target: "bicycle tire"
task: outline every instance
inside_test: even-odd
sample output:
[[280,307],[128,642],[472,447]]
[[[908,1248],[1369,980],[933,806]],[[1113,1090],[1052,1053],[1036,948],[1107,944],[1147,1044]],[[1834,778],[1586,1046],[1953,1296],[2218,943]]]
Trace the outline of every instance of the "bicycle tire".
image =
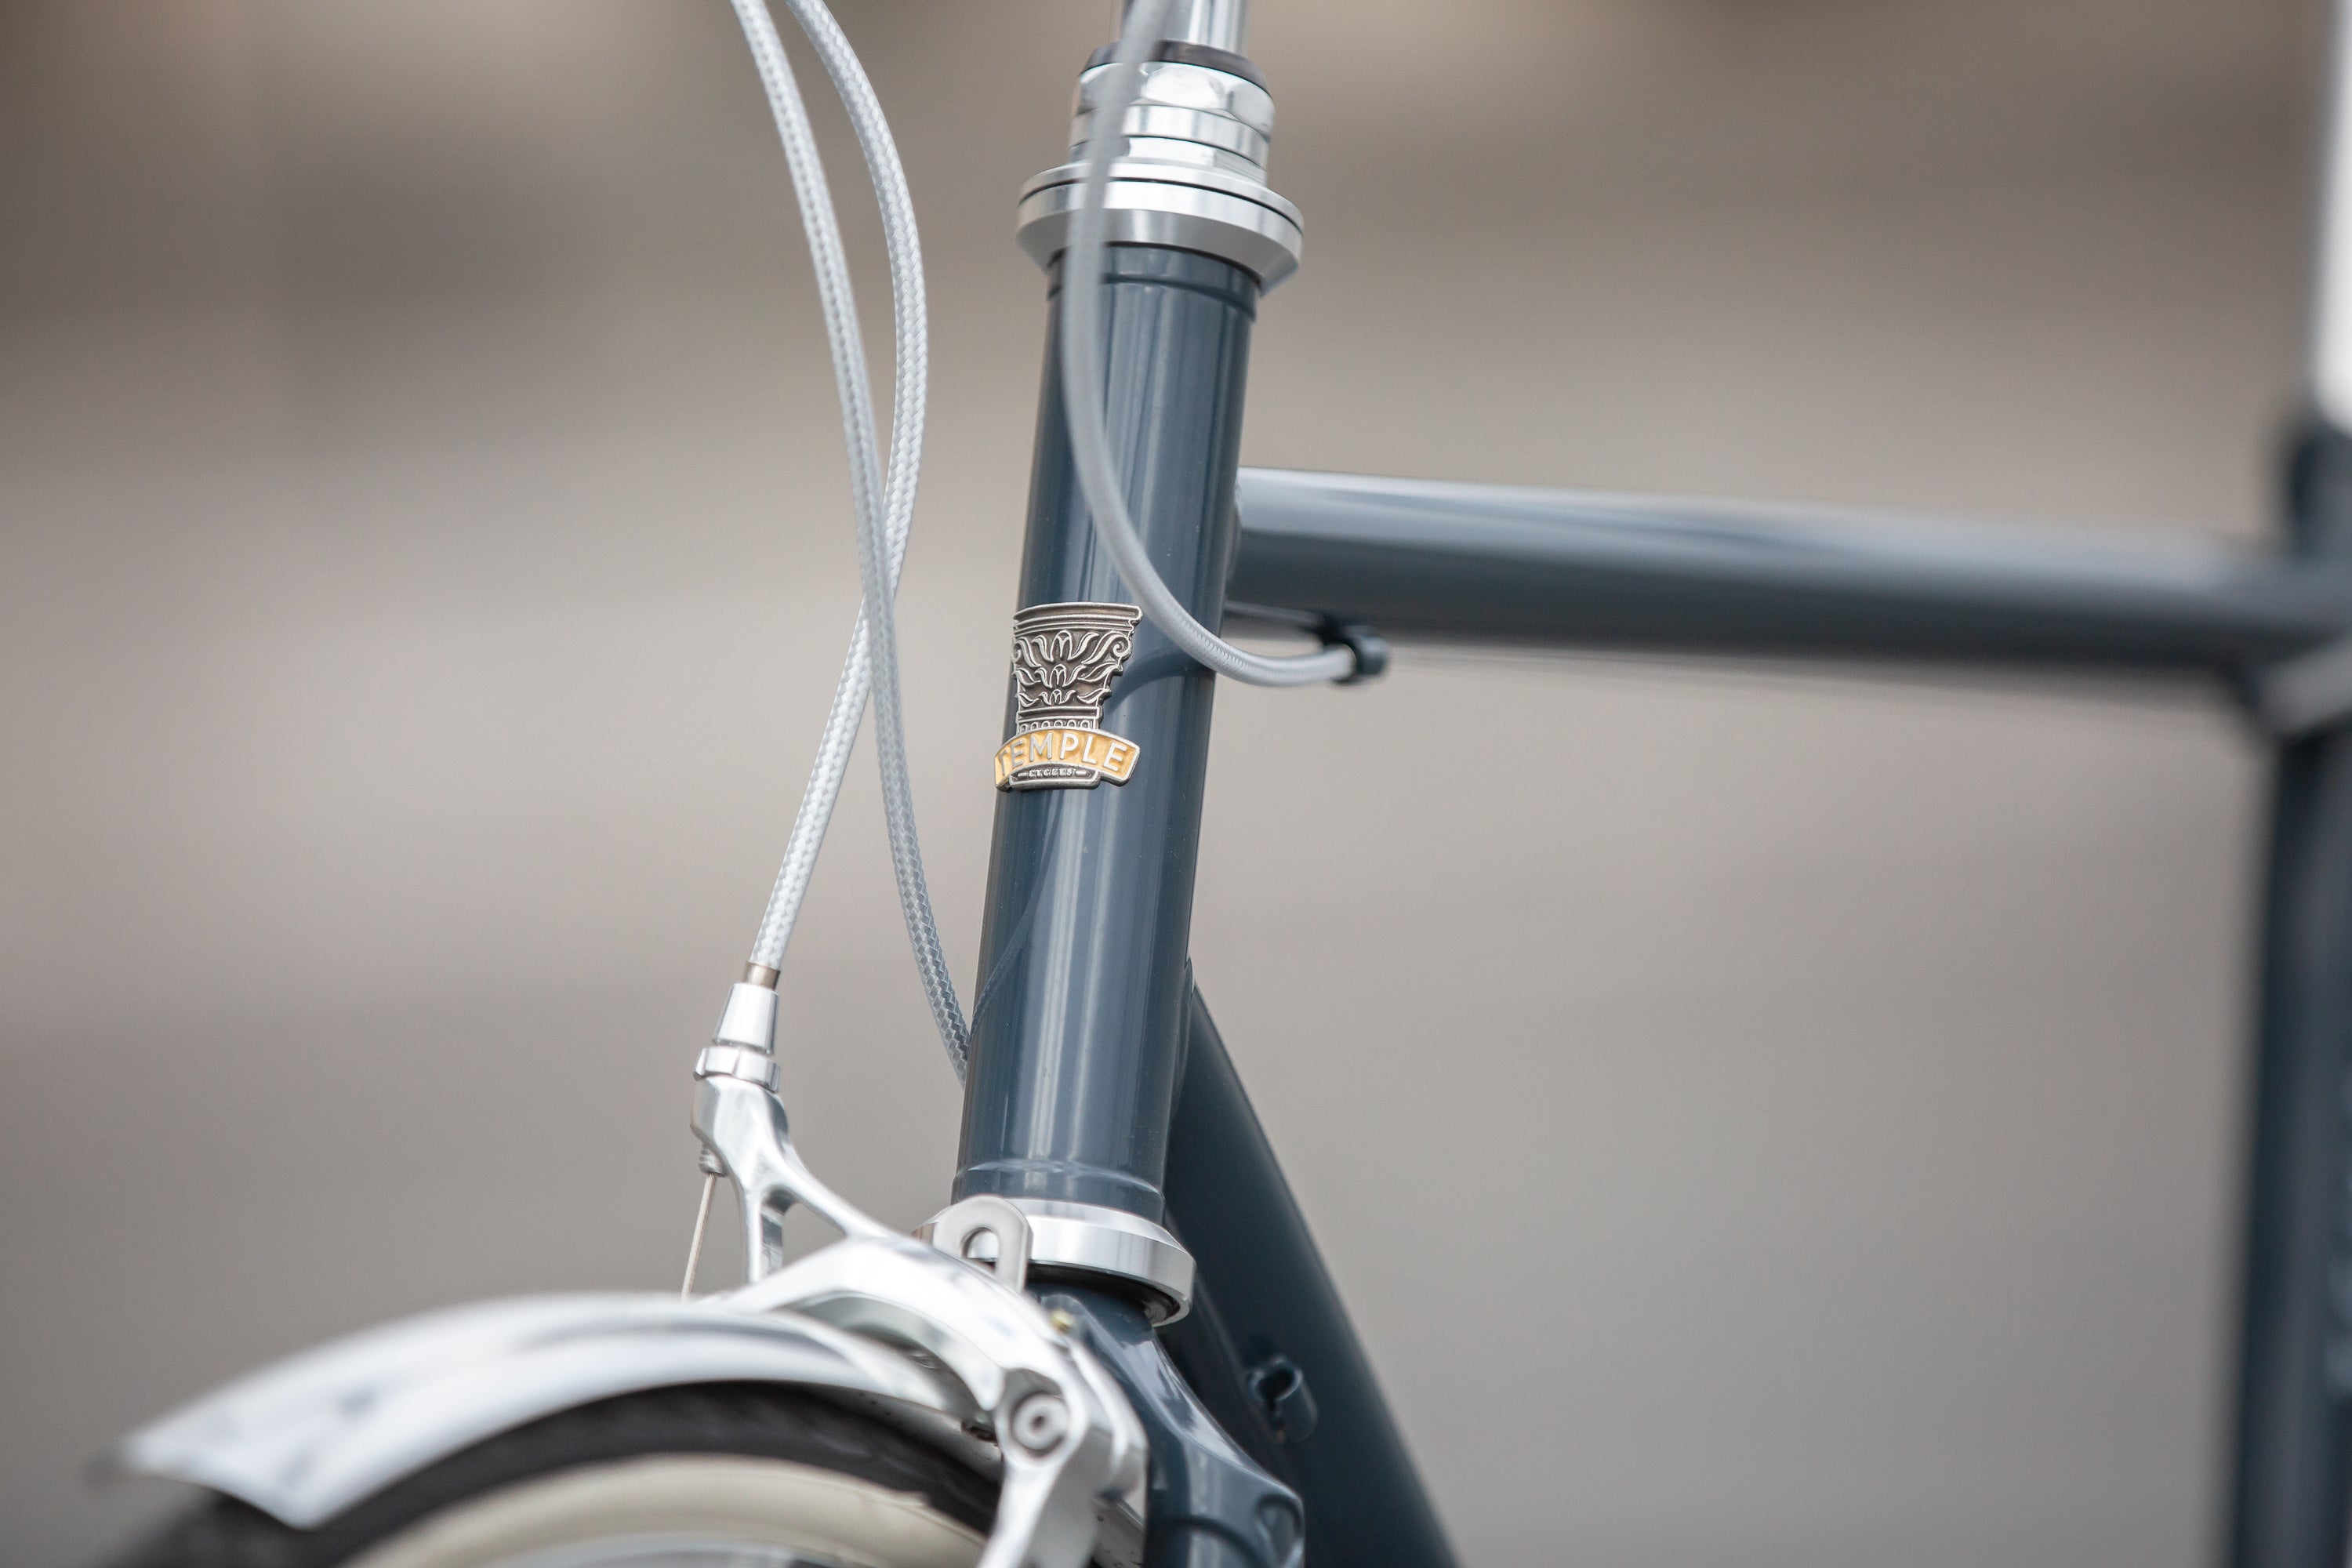
[[367,1498],[312,1529],[295,1529],[237,1500],[211,1494],[108,1568],[532,1568],[554,1565],[845,1564],[869,1568],[966,1568],[976,1560],[994,1513],[996,1485],[960,1461],[881,1422],[796,1390],[761,1384],[707,1384],[628,1394],[541,1419],[486,1439]]

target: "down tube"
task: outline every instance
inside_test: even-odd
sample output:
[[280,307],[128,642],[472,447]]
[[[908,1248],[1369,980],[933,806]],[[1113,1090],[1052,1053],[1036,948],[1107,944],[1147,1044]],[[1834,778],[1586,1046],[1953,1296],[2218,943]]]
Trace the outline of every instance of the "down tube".
[[1205,1005],[1194,992],[1190,998],[1188,1047],[1168,1159],[1167,1191],[1171,1224],[1201,1267],[1191,1313],[1160,1333],[1173,1362],[1221,1426],[1301,1498],[1309,1562],[1333,1568],[1453,1568],[1454,1558],[1360,1342]]
[[[1160,1222],[1167,1133],[1183,1044],[1188,939],[1214,679],[1145,621],[1099,715],[1098,727],[1137,748],[1126,783],[1005,791],[997,803],[956,1193],[1104,1205]],[[1204,255],[1160,247],[1115,246],[1106,254],[1107,425],[1131,510],[1151,558],[1173,592],[1205,625],[1219,625],[1234,542],[1233,494],[1248,352],[1259,286],[1251,274]],[[1063,409],[1057,312],[1050,333],[1018,605],[1135,603],[1097,541],[1071,461]]]

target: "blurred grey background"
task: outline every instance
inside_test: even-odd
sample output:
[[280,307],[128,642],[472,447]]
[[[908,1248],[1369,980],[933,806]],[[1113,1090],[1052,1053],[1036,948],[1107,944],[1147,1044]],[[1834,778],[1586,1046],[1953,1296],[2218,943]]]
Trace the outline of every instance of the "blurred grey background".
[[[743,48],[716,0],[17,3],[0,23],[0,1558],[75,1562],[170,1500],[83,1479],[109,1438],[228,1374],[386,1315],[504,1291],[675,1284],[696,1189],[685,1078],[755,926],[835,674],[856,587],[829,376],[782,165]],[[1224,693],[1194,944],[1201,977],[1471,1563],[2189,1565],[2210,1556],[2219,1493],[2261,757],[2215,695],[1412,655],[1368,689]],[[2269,527],[2273,449],[2295,395],[2322,15],[2311,0],[1260,0],[1253,42],[1281,103],[1273,174],[1309,216],[1307,266],[1263,310],[1246,452],[1257,464],[1836,501],[2254,541]],[[843,12],[898,127],[925,226],[935,310],[933,440],[903,604],[918,797],[947,945],[970,986],[1040,344],[1042,283],[1009,237],[1017,185],[1062,153],[1074,70],[1108,26],[1099,0],[869,0]],[[911,1226],[944,1198],[957,1108],[899,931],[869,770],[860,764],[788,963],[787,1098],[819,1168],[888,1219]],[[877,231],[834,115],[831,163],[859,246],[868,322],[883,321]],[[1527,765],[1465,776],[1429,725],[1509,725]]]

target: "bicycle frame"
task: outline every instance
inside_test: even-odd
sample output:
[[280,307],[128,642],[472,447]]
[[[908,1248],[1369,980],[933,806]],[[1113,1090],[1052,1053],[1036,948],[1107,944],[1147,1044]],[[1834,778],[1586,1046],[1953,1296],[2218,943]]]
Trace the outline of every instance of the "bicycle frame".
[[[1236,468],[1239,425],[1261,277],[1244,264],[1136,230],[1120,236],[1106,262],[1107,422],[1138,525],[1162,575],[1201,621],[1510,647],[1919,663],[2017,673],[2086,671],[2218,682],[2245,700],[2275,747],[2275,785],[2260,974],[2230,1556],[2238,1568],[2315,1568],[2344,1560],[2352,1355],[2346,1072],[2352,1029],[2352,201],[2331,200],[2323,237],[2315,418],[2293,443],[2285,555],[2099,543],[1843,514]],[[996,811],[956,1196],[1000,1194],[1046,1214],[1121,1215],[1170,1229],[1196,1263],[1188,1310],[1159,1335],[1194,1397],[1264,1471],[1300,1495],[1317,1562],[1437,1565],[1453,1560],[1376,1383],[1191,976],[1186,954],[1213,682],[1147,623],[1100,709],[1100,729],[1137,747],[1133,776],[1109,787],[1008,790]],[[1099,547],[1070,464],[1056,346],[1048,340],[1019,605],[1106,605],[1129,597]],[[1153,1436],[1152,1563],[1269,1562],[1247,1539],[1247,1503],[1208,1474],[1185,1403],[1121,1370]],[[1038,1272],[1082,1286],[1059,1297],[1082,1314],[1165,1317],[1181,1295],[1145,1269],[1094,1267],[1075,1255]],[[1179,0],[1170,61],[1239,47],[1239,0]],[[2352,182],[2352,121],[2339,58],[2331,184]]]

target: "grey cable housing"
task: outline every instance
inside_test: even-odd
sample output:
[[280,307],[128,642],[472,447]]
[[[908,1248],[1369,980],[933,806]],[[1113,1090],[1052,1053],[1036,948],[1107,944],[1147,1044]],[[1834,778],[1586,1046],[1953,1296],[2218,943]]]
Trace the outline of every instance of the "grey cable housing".
[[1196,619],[1168,587],[1153,565],[1124,500],[1124,487],[1109,447],[1104,419],[1105,376],[1102,341],[1103,267],[1108,227],[1107,200],[1111,165],[1126,146],[1125,121],[1142,88],[1141,65],[1162,38],[1170,0],[1136,0],[1129,11],[1104,91],[1090,116],[1081,190],[1061,271],[1061,369],[1074,465],[1099,540],[1150,623],[1188,657],[1221,675],[1252,685],[1286,688],[1348,679],[1359,673],[1355,653],[1342,646],[1298,656],[1273,657],[1254,654],[1225,641]]
[[780,874],[753,947],[751,963],[778,969],[837,797],[864,707],[871,696],[886,818],[902,911],[934,1021],[959,1079],[964,1074],[967,1028],[937,931],[922,865],[905,752],[893,602],[915,501],[926,394],[928,334],[919,238],[901,164],[877,100],[851,47],[821,0],[785,0],[839,90],[864,153],[882,215],[893,282],[896,354],[893,440],[886,484],[854,297],[830,192],[782,41],[761,0],[730,0],[758,68],[793,179],[824,317],[847,445],[864,602]]
[[[869,700],[875,711],[877,750],[892,860],[902,911],[933,1020],[959,1079],[966,1070],[968,1028],[943,952],[924,872],[905,747],[894,606],[918,487],[927,395],[928,321],[919,240],[908,184],[886,117],[853,48],[822,0],[784,0],[838,90],[860,145],[881,213],[893,289],[894,374],[892,436],[886,474],[854,297],[832,198],[789,61],[763,0],[730,0],[758,69],[794,186],[826,326],[848,452],[863,601],[785,853],[749,959],[753,965],[780,971]],[[1253,685],[1294,686],[1344,679],[1357,673],[1356,657],[1343,647],[1288,658],[1255,655],[1225,642],[1194,618],[1156,573],[1128,510],[1103,423],[1101,391],[1102,268],[1109,168],[1126,137],[1090,134],[1086,173],[1062,279],[1062,358],[1074,460],[1099,538],[1146,616],[1184,653],[1214,671]],[[1141,0],[1130,9],[1114,59],[1114,78],[1095,112],[1096,122],[1120,127],[1141,88],[1139,64],[1163,35],[1169,0]]]

